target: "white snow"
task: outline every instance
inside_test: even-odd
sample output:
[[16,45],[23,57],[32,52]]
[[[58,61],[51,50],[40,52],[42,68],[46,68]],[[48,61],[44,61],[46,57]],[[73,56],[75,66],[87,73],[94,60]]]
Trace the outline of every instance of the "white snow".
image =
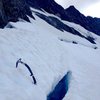
[[[33,13],[34,17],[35,15],[36,20],[32,20],[30,17],[31,23],[24,22],[17,22],[15,23],[11,22],[10,24],[16,28],[12,29],[7,28],[3,29],[0,29],[0,66],[1,64],[0,71],[0,100],[15,100],[13,99],[20,100],[46,100],[46,98],[48,94],[55,86],[64,75],[70,70],[72,71],[72,79],[70,85],[69,91],[68,92],[63,100],[99,100],[100,96],[100,60],[99,62],[100,56],[100,38],[96,35],[91,34],[97,38],[96,41],[97,44],[95,45],[92,44],[85,39],[67,32],[62,32],[58,30],[51,26],[41,19],[39,18]],[[30,66],[32,70],[37,81],[37,85],[34,85],[30,76],[30,74],[24,65],[19,64],[18,68],[16,70],[16,62],[19,58],[23,58],[21,59]],[[79,31],[83,34],[87,32],[82,29],[82,27],[79,27]],[[94,45],[98,47],[98,49],[93,49]],[[79,44],[73,44],[72,41],[75,41]],[[63,41],[59,40],[61,39],[65,40]],[[72,26],[75,28],[77,27]]]

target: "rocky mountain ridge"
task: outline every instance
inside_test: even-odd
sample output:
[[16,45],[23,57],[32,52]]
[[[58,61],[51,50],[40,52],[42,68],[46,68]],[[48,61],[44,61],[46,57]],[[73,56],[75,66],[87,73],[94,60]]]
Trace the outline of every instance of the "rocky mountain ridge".
[[25,19],[23,20],[29,21],[28,17],[26,16],[29,16],[35,19],[32,15],[32,13],[30,9],[30,7],[32,7],[36,9],[42,10],[42,9],[49,13],[53,14],[59,17],[63,20],[64,20],[68,21],[73,22],[80,25],[86,29],[98,35],[100,35],[100,18],[93,18],[89,16],[87,17],[80,13],[74,6],[70,6],[69,8],[65,9],[54,1],[55,0],[0,0],[0,27],[2,28],[10,21],[16,22],[20,18]]

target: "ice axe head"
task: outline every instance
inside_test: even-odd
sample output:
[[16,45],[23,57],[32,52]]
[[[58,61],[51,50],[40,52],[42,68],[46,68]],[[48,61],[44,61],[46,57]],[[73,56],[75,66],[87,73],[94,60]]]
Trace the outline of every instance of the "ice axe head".
[[21,61],[21,57],[18,61],[19,63]]
[[16,69],[18,67],[18,63],[22,62],[21,61],[21,57],[16,63]]

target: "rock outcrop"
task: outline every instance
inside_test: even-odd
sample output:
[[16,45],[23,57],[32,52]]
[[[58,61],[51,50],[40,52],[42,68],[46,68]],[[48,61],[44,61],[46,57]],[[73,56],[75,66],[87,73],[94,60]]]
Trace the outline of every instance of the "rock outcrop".
[[26,16],[29,16],[33,18],[34,18],[32,15],[32,13],[28,5],[25,0],[0,0],[0,27],[3,28],[9,21],[13,21],[14,22],[18,21],[19,18],[21,18],[27,21],[29,21],[28,17]]
[[87,17],[80,13],[74,6],[70,6],[69,8],[65,9],[54,1],[55,0],[0,0],[0,27],[2,28],[10,21],[16,22],[20,18],[25,19],[23,20],[29,21],[28,17],[26,16],[29,16],[35,19],[32,15],[32,13],[30,9],[30,7],[36,8],[37,9],[42,10],[42,9],[49,13],[51,13],[59,17],[63,20],[64,20],[68,21],[73,22],[80,25],[86,29],[97,34],[98,35],[100,35],[100,18],[93,18],[89,16]]

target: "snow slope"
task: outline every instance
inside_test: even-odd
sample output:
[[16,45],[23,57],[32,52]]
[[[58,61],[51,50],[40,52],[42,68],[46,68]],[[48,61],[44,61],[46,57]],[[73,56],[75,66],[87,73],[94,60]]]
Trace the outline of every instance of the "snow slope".
[[[46,100],[47,96],[50,92],[60,80],[69,70],[72,71],[72,76],[70,84],[70,87],[68,92],[63,100],[99,100],[100,96],[100,85],[99,87],[100,81],[100,60],[99,62],[100,56],[100,37],[91,33],[96,39],[97,40],[95,40],[97,44],[92,44],[85,39],[67,32],[62,32],[56,29],[38,17],[33,13],[33,16],[34,14],[36,20],[34,20],[30,18],[31,22],[31,23],[26,22],[22,21],[14,23],[8,23],[16,28],[11,29],[7,28],[3,29],[0,29],[0,66],[1,64],[0,71],[0,99],[3,100]],[[34,85],[30,76],[30,74],[27,69],[22,65],[20,63],[18,69],[16,69],[16,62],[19,58],[23,58],[21,59],[30,66],[32,70],[37,81],[37,85]],[[86,33],[81,26],[79,26],[80,30],[79,30],[82,34]],[[71,42],[75,41],[79,44],[74,44]],[[95,50],[94,47],[98,47]],[[67,23],[69,22],[64,22]]]

